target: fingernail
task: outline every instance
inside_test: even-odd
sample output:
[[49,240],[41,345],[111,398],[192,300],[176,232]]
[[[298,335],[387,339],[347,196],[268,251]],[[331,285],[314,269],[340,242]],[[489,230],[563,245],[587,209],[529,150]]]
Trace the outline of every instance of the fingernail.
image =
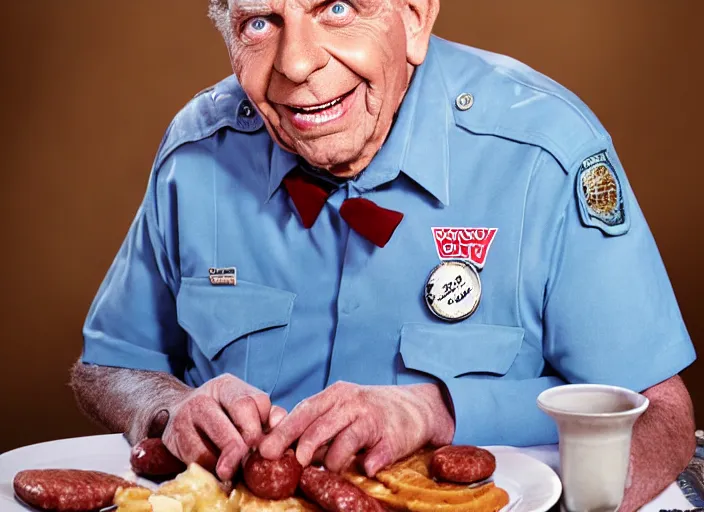
[[269,443],[267,441],[267,437],[263,437],[265,438],[258,444],[257,450],[264,458],[268,458],[268,447]]
[[229,480],[232,476],[230,470],[221,463],[219,463],[217,469],[216,467],[216,472],[221,481]]
[[280,411],[279,413],[278,411],[271,415],[270,420],[270,428],[274,428],[279,424],[280,424],[286,415],[285,411]]
[[216,464],[215,470],[217,475],[222,480],[227,479],[229,471],[231,470],[230,465],[232,465],[228,463],[229,458],[229,454],[227,451],[223,451],[220,456]]
[[276,440],[269,437],[265,437],[259,444],[258,449],[259,453],[266,459],[276,459],[278,454],[276,448]]
[[305,467],[309,465],[310,463],[311,458],[311,454],[309,454],[307,450],[302,450],[299,446],[296,451],[296,458],[301,465],[301,466]]
[[365,462],[364,467],[368,477],[373,478],[378,471],[379,469],[379,464],[375,461],[370,460],[370,461]]

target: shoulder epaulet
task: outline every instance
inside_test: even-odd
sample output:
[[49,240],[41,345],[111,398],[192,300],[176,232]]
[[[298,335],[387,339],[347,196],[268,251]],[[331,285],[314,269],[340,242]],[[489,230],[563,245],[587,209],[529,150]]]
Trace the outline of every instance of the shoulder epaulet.
[[449,92],[459,97],[462,93],[471,94],[473,101],[471,109],[454,109],[455,122],[459,126],[473,133],[496,136],[538,146],[553,155],[567,173],[575,173],[584,159],[609,146],[611,142],[610,136],[590,109],[573,93],[559,84],[522,63],[509,57],[444,41],[447,51],[443,52],[445,62],[443,68]]
[[255,132],[263,127],[263,121],[254,108],[236,79],[233,75],[212,86],[201,91],[190,100],[173,119],[166,131],[155,160],[154,169],[158,168],[169,155],[177,148],[182,145],[209,137],[224,127],[228,127],[240,132],[250,133]]
[[596,116],[579,97],[553,80],[512,58],[450,42],[443,41],[443,72],[449,92],[457,97],[457,106],[454,110],[455,123],[462,128],[476,134],[494,136],[536,146],[551,154],[567,174],[574,177],[575,195],[578,201],[583,225],[598,228],[608,235],[620,235],[629,231],[630,221],[626,193],[627,181],[610,136]]

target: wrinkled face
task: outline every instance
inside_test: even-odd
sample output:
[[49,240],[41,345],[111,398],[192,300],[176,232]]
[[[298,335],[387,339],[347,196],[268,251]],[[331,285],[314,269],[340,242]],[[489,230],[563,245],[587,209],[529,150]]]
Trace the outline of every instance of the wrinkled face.
[[273,138],[285,148],[300,155],[310,163],[342,176],[355,175],[366,166],[381,146],[390,129],[394,115],[405,93],[413,67],[413,58],[409,58],[409,42],[414,37],[409,30],[409,20],[418,18],[404,0],[231,0],[232,39],[230,53],[233,69],[246,93],[256,106]]

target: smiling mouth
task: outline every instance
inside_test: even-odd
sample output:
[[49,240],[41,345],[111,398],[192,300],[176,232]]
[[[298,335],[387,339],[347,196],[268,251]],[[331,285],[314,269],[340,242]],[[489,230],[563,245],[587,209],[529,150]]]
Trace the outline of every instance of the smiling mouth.
[[325,126],[327,130],[343,122],[354,103],[359,85],[351,90],[332,100],[322,104],[302,106],[303,105],[286,105],[280,104],[283,109],[282,113],[288,120],[292,127],[300,132],[320,133],[315,131]]
[[332,108],[341,103],[349,96],[354,92],[355,88],[333,100],[323,104],[311,106],[301,107],[286,105],[292,112],[300,114],[312,114],[321,113],[328,109]]

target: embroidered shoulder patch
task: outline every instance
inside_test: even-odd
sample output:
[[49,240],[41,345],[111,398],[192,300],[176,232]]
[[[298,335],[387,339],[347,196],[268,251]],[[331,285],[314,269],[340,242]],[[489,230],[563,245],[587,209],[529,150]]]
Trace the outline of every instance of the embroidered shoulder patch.
[[619,235],[625,233],[629,226],[624,202],[622,186],[617,173],[608,158],[606,150],[584,159],[577,174],[576,190],[579,200],[581,217],[584,223],[589,226],[598,227],[608,235]]

